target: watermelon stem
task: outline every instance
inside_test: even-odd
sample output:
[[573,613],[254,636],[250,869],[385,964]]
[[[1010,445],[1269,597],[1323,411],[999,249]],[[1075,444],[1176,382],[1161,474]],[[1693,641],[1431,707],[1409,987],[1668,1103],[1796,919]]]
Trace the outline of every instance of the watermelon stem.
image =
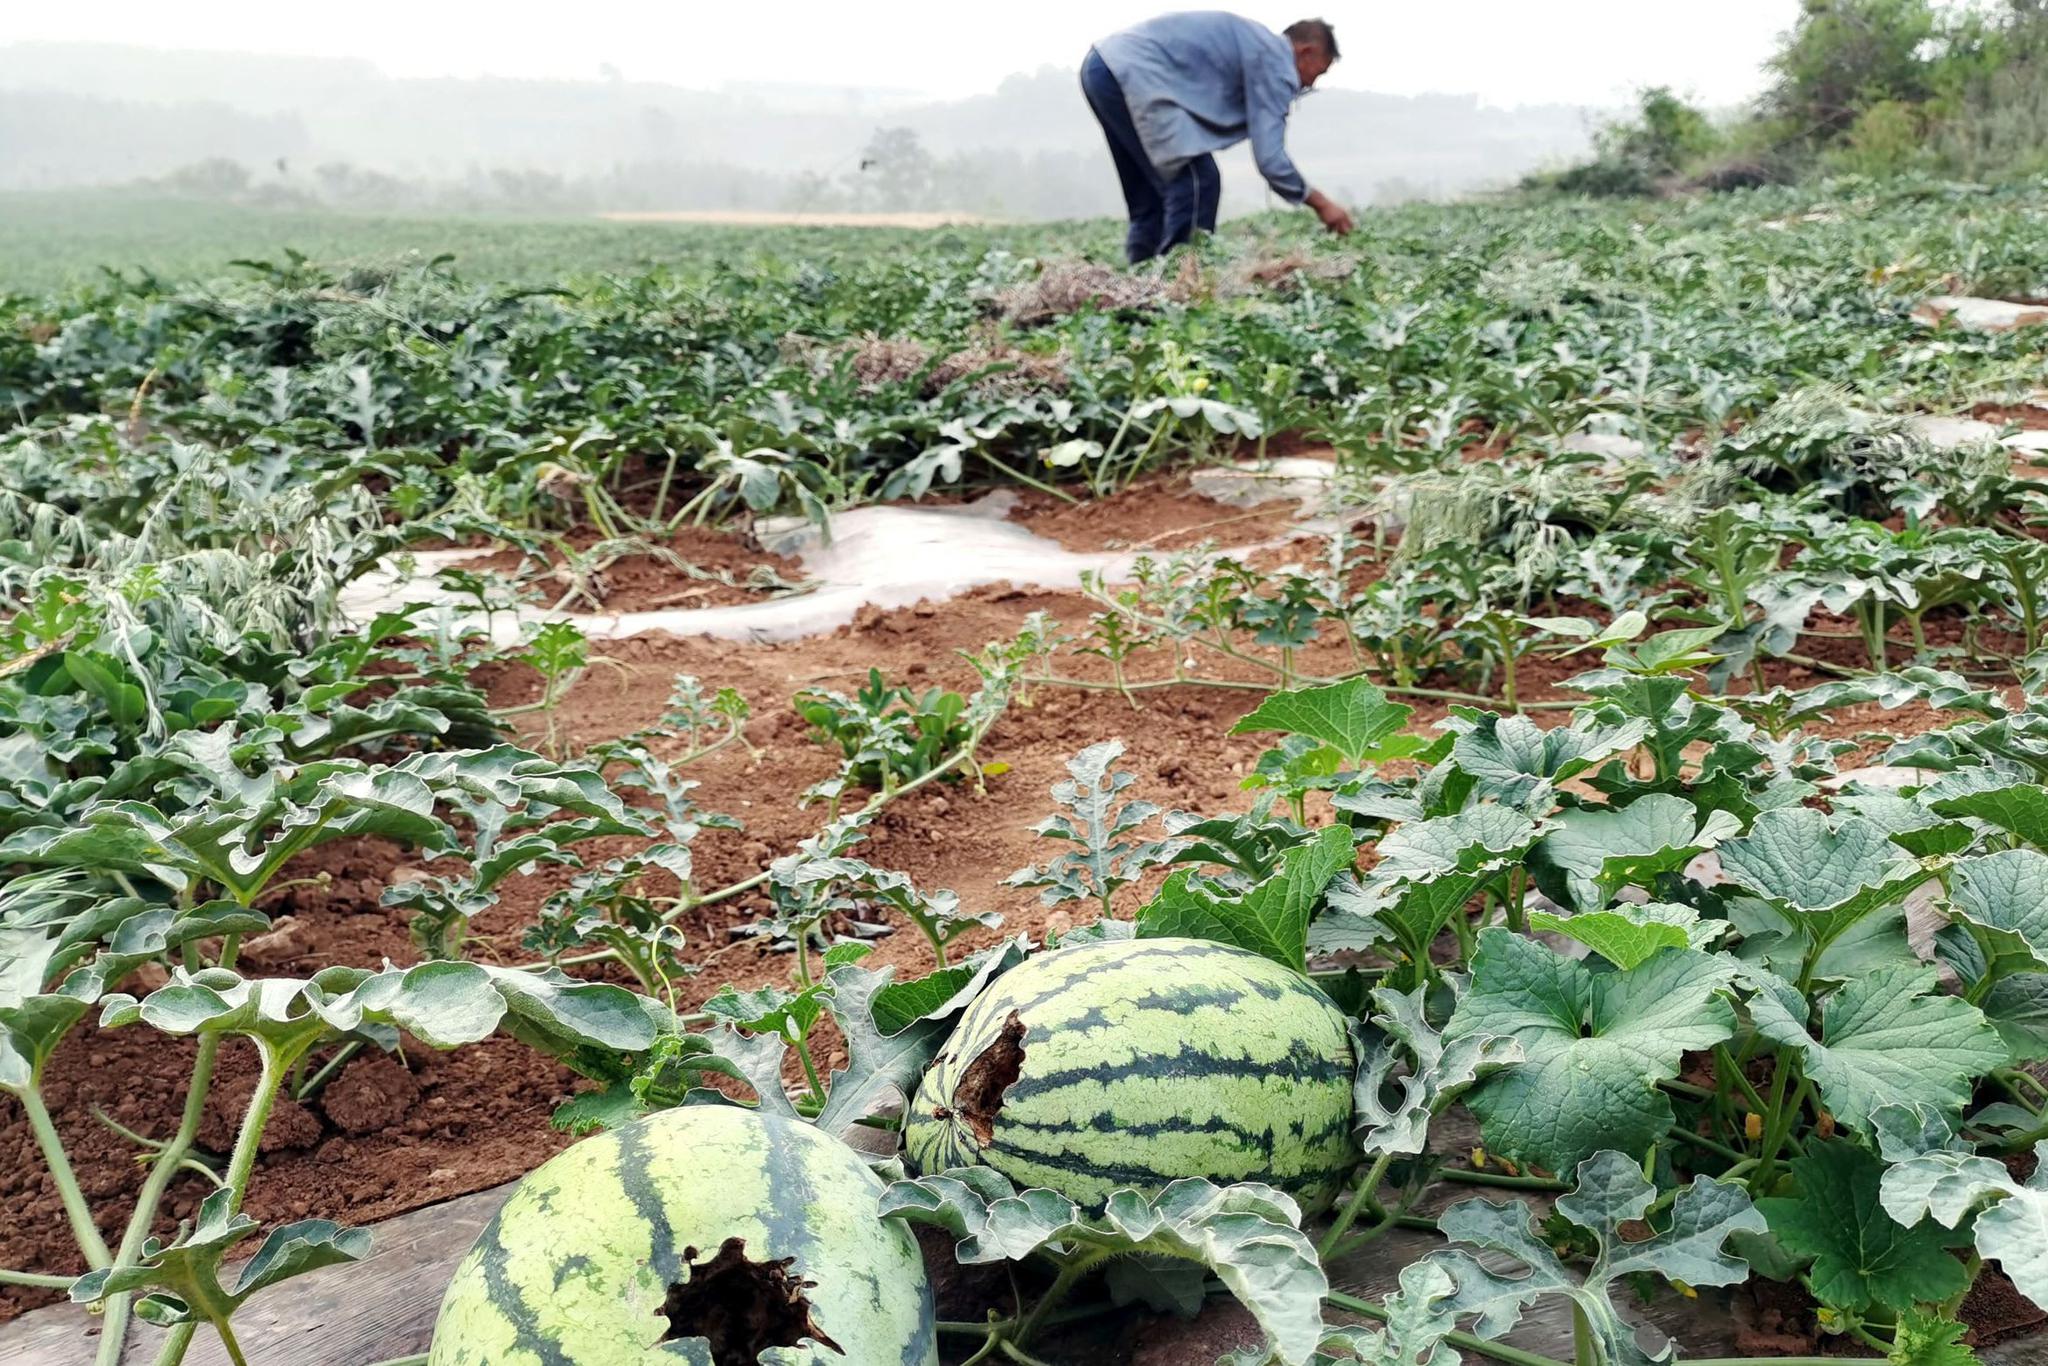
[[1339,1213],[1317,1249],[1319,1258],[1327,1261],[1364,1208],[1369,1204],[1382,1211],[1382,1217],[1376,1227],[1366,1232],[1375,1236],[1391,1222],[1378,1203],[1375,1195],[1394,1154],[1390,1152],[1380,1154],[1354,1191],[1350,1200]]
[[[1061,1262],[1055,1280],[1031,1311],[1020,1323],[1016,1335],[1017,1341],[1028,1343],[1046,1320],[1048,1313],[1059,1305],[1077,1282],[1115,1255],[1111,1250],[1093,1250],[1079,1253]],[[1004,1350],[1016,1360],[1025,1361],[1030,1359],[1014,1354],[1006,1340]]]

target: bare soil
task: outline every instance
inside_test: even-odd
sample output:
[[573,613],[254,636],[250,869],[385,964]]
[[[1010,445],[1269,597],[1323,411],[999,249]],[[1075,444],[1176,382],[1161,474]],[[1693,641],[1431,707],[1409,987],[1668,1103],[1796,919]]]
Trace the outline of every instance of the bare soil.
[[[796,807],[797,795],[836,767],[788,704],[799,688],[853,689],[875,667],[895,683],[971,690],[976,677],[958,653],[1012,636],[1027,614],[1040,611],[1077,628],[1094,607],[1083,595],[992,585],[943,603],[864,613],[829,636],[769,645],[653,635],[602,644],[607,665],[589,669],[554,715],[561,741],[577,748],[655,723],[680,672],[742,691],[755,705],[745,748],[731,745],[690,767],[701,806],[740,818],[743,831],[706,830],[695,846],[699,888],[717,888],[752,876],[822,824],[822,811]],[[1260,691],[1184,685],[1142,693],[1135,703],[1113,690],[1035,687],[996,724],[979,752],[987,782],[936,783],[888,806],[860,856],[910,874],[922,888],[958,890],[966,910],[1002,912],[1005,932],[1040,936],[1090,914],[1044,908],[1033,891],[1000,885],[1006,874],[1049,855],[1030,827],[1050,810],[1047,791],[1079,748],[1117,736],[1129,747],[1120,764],[1139,779],[1128,795],[1172,809],[1224,812],[1247,804],[1239,783],[1267,741],[1226,732],[1260,697]],[[571,1072],[504,1038],[442,1054],[411,1043],[398,1056],[358,1055],[308,1103],[283,1102],[262,1147],[246,1210],[262,1223],[317,1216],[363,1224],[516,1178],[568,1143],[547,1118],[580,1084]],[[50,1066],[47,1099],[99,1222],[112,1238],[143,1179],[135,1144],[106,1121],[148,1138],[168,1137],[181,1105],[192,1049],[149,1032],[80,1028]],[[328,878],[283,888],[266,906],[279,928],[249,944],[248,966],[271,975],[304,976],[326,965],[417,961],[404,910],[378,904],[385,886],[420,869],[413,855],[382,839],[354,839],[320,848],[287,870],[287,879]],[[1292,508],[1232,509],[1189,494],[1183,478],[1160,476],[1123,498],[1077,507],[1037,495],[1021,501],[1017,518],[1074,548],[1184,543],[1205,538],[1240,544],[1284,533]],[[0,1098],[0,1267],[49,1273],[80,1272],[59,1201],[19,1105]],[[683,917],[696,974],[680,982],[681,1006],[692,1009],[728,981],[744,988],[790,982],[793,961],[740,934],[763,906],[738,897]],[[520,934],[570,870],[546,867],[507,883],[502,903],[476,922],[475,956],[521,962]],[[222,1163],[257,1067],[250,1049],[229,1045],[202,1137],[209,1162]],[[1924,729],[1938,719],[1923,707],[1887,713],[1868,706],[1842,709],[1826,728],[1843,737]],[[796,567],[694,530],[674,546],[692,562],[740,570],[765,562],[796,578]],[[928,947],[907,927],[878,941],[871,963],[915,976],[931,967]],[[536,701],[541,680],[528,669],[506,666],[478,679],[501,709]],[[1557,700],[1560,683],[1591,661],[1531,658],[1520,680],[1528,700]],[[194,1215],[207,1185],[190,1174],[176,1179],[164,1207],[164,1230]],[[1343,645],[1331,640],[1301,651],[1299,669],[1331,676],[1352,667]],[[696,583],[666,567],[660,585],[634,571],[617,590],[634,603]],[[51,1292],[0,1286],[0,1321],[58,1297]],[[1106,667],[1087,656],[1063,659],[1062,669],[1101,688]],[[1121,894],[1118,910],[1128,915],[1164,876],[1161,870]],[[1811,669],[1773,663],[1769,683],[1819,682]],[[1132,661],[1132,677],[1166,677],[1171,662],[1155,654]],[[1442,702],[1417,700],[1413,725],[1424,729],[1445,716]],[[1271,683],[1256,670],[1223,660],[1217,679]],[[528,743],[539,743],[547,720],[531,712],[515,717]],[[1817,657],[1837,643],[1860,655],[1859,642],[1806,642]],[[590,850],[597,860],[624,851],[626,841]],[[983,931],[965,942],[972,949],[997,938]]]

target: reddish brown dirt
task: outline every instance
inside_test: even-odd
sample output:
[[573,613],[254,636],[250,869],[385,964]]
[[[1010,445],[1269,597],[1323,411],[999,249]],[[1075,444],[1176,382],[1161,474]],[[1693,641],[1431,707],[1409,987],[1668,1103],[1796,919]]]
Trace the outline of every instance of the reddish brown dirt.
[[[1248,508],[1222,505],[1193,491],[1188,471],[1150,473],[1114,498],[1073,503],[1038,490],[1020,489],[1009,518],[1071,550],[1083,552],[1146,550],[1165,552],[1190,548],[1209,542],[1225,546],[1258,544],[1285,536],[1301,512],[1292,500],[1277,500]],[[1327,448],[1301,447],[1284,453],[1313,456],[1333,456]],[[1268,454],[1283,453],[1277,443]]]
[[[871,667],[909,686],[972,689],[976,677],[957,652],[1009,637],[1034,610],[1081,629],[1094,605],[1081,595],[995,586],[940,604],[866,613],[830,636],[771,646],[650,635],[598,646],[610,663],[589,670],[555,714],[561,742],[576,748],[655,723],[679,672],[741,690],[755,705],[746,749],[733,745],[690,767],[701,806],[741,818],[744,831],[706,831],[695,846],[700,889],[746,879],[819,827],[823,812],[796,808],[795,796],[835,767],[788,705],[799,688],[854,689]],[[1003,912],[1006,932],[1034,935],[1090,918],[1084,908],[1044,909],[1034,891],[1002,887],[1002,877],[1053,852],[1029,828],[1051,809],[1046,792],[1078,749],[1117,736],[1129,746],[1119,765],[1139,778],[1129,794],[1170,809],[1239,810],[1250,800],[1238,785],[1266,741],[1226,734],[1261,691],[1180,686],[1141,693],[1138,706],[1115,692],[1040,686],[1015,702],[981,746],[983,765],[1008,765],[979,788],[968,781],[935,784],[889,806],[858,853],[876,865],[908,872],[922,888],[958,890],[967,909]],[[546,1121],[579,1084],[571,1073],[506,1038],[442,1054],[409,1043],[402,1057],[358,1056],[306,1105],[285,1104],[266,1138],[246,1208],[263,1223],[319,1215],[362,1224],[515,1178],[567,1143]],[[81,1028],[49,1067],[48,1101],[91,1205],[110,1237],[142,1180],[134,1145],[95,1118],[95,1109],[148,1138],[166,1137],[182,1102],[192,1049],[142,1030],[106,1031]],[[378,904],[383,887],[418,870],[414,857],[385,841],[357,838],[322,847],[287,870],[293,880],[326,873],[326,883],[288,886],[269,901],[277,929],[248,945],[247,964],[268,974],[303,976],[324,965],[416,961],[404,911]],[[1018,516],[1043,533],[1085,548],[1184,537],[1242,543],[1284,528],[1284,505],[1224,526],[1209,525],[1239,512],[1191,495],[1176,478],[1159,476],[1116,504],[1074,508],[1050,499],[1023,502]],[[46,1272],[78,1271],[60,1204],[18,1104],[0,1099],[0,1266]],[[686,1010],[729,981],[744,987],[788,983],[793,962],[733,933],[761,912],[744,896],[690,913],[681,921],[700,971],[678,985]],[[547,867],[506,884],[502,903],[477,921],[472,952],[480,958],[523,960],[519,934],[570,870]],[[225,1049],[202,1137],[207,1161],[222,1162],[255,1070],[254,1056],[239,1044]],[[1930,712],[1844,708],[1829,729],[1844,735],[1927,726]],[[932,966],[928,948],[908,927],[879,941],[871,963],[914,976]],[[1559,683],[1593,661],[1537,657],[1522,667],[1524,698],[1555,701]],[[501,708],[534,701],[540,680],[522,667],[496,667],[480,680]],[[734,568],[763,561],[757,552],[687,534],[676,545],[689,559]],[[1353,667],[1342,643],[1329,639],[1300,652],[1301,671],[1332,676]],[[191,1217],[207,1187],[194,1175],[174,1182],[162,1227]],[[1271,686],[1271,676],[1232,661],[1205,660],[1215,678]],[[1102,685],[1107,666],[1089,656],[1067,656],[1060,667],[1072,677]],[[54,1296],[0,1288],[0,1321]],[[1132,679],[1168,677],[1172,662],[1154,650],[1131,661]],[[1818,682],[1807,669],[1773,663],[1769,682]],[[528,742],[541,743],[546,720],[532,712],[516,717]],[[1416,701],[1416,728],[1442,719],[1443,702]],[[1118,903],[1128,914],[1163,876],[1157,872]],[[676,590],[692,583],[666,570]]]

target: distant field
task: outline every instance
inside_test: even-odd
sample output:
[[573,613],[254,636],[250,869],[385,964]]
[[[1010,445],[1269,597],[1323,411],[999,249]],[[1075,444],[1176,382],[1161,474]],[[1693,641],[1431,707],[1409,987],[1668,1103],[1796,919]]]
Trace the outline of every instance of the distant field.
[[[781,254],[828,246],[855,215],[812,217],[768,214],[767,218],[714,215],[515,219],[503,217],[356,215],[321,210],[273,209],[115,192],[0,193],[0,291],[35,292],[91,279],[106,268],[180,279],[221,275],[236,258],[274,258],[290,247],[324,262],[373,264],[452,253],[464,277],[518,283],[560,283],[567,275],[636,271],[706,255],[746,255],[770,235]],[[918,214],[913,221],[867,223],[860,240],[867,249],[888,245],[891,237],[935,228]],[[1044,227],[1030,227],[988,230],[1023,244],[1044,240]],[[1064,228],[1070,251],[1092,243],[1093,231],[1078,239]],[[1105,228],[1100,246],[1114,245]]]
[[925,229],[986,224],[989,220],[977,215],[945,212],[909,212],[885,213],[734,210],[693,210],[685,211],[633,211],[602,213],[596,216],[609,222],[691,224],[730,226],[792,226]]

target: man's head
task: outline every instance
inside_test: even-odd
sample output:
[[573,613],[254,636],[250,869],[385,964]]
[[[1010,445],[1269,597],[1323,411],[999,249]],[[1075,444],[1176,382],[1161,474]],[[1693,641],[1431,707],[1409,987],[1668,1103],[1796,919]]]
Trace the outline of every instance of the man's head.
[[1292,43],[1299,81],[1304,89],[1312,88],[1317,80],[1340,56],[1332,25],[1321,19],[1305,19],[1290,25],[1283,32]]

